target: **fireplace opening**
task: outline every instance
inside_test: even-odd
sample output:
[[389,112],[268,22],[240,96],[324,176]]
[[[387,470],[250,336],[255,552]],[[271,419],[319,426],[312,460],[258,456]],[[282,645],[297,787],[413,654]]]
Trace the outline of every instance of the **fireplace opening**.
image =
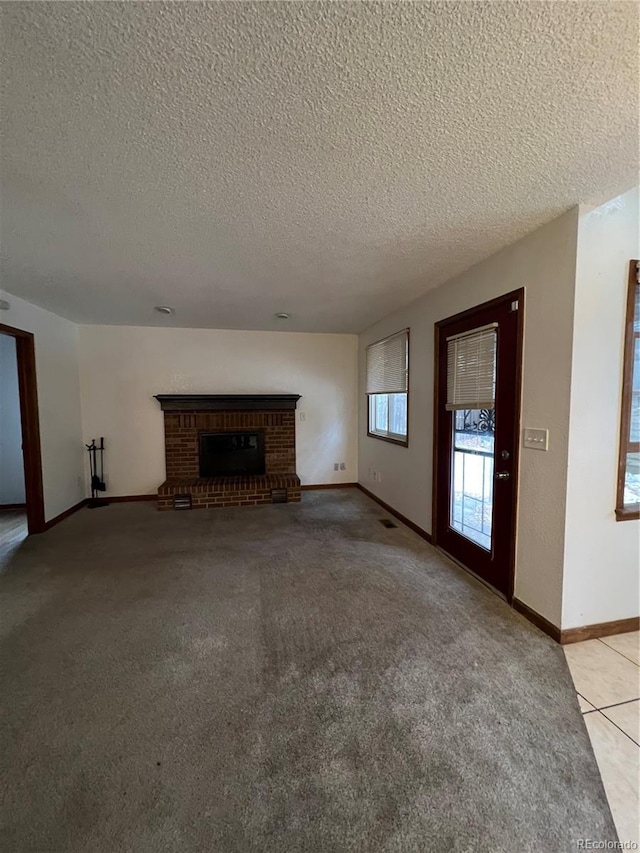
[[201,433],[199,447],[199,463],[200,477],[207,478],[222,476],[257,475],[265,474],[264,434],[260,432],[228,432],[226,433]]

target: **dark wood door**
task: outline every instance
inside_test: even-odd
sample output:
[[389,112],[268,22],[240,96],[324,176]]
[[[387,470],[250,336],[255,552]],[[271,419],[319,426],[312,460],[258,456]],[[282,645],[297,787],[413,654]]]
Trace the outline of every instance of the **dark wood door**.
[[25,482],[26,508],[29,534],[42,533],[45,529],[44,504],[39,423],[34,336],[30,333],[0,323],[0,334],[6,334],[15,338],[17,359]]
[[[434,529],[436,545],[511,600],[514,580],[522,347],[522,326],[524,307],[524,290],[519,290],[442,321],[436,324],[436,386],[434,444]],[[479,335],[481,329],[490,329],[494,348],[495,384],[494,404],[476,408],[451,410],[447,406],[447,368],[451,353],[451,341]]]

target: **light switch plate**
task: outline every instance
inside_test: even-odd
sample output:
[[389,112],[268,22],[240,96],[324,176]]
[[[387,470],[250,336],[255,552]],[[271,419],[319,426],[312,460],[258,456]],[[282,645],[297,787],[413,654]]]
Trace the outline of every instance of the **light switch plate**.
[[523,446],[527,448],[546,451],[548,450],[548,442],[549,432],[547,429],[529,428],[524,428],[523,433]]

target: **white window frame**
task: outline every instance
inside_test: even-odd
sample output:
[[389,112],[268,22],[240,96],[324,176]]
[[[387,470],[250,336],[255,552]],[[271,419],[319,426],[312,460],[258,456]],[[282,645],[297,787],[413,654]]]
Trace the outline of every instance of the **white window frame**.
[[[367,436],[391,442],[406,447],[409,441],[409,357],[409,329],[407,328],[385,338],[370,345],[375,346],[404,333],[406,337],[406,361],[404,383],[406,390],[402,391],[367,393]],[[394,432],[388,428],[392,406],[391,397],[405,397],[406,418],[405,423],[405,429],[403,433]],[[377,398],[386,398],[387,428],[383,429],[376,427],[376,414]]]
[[[408,441],[408,391],[403,393],[387,394],[372,394],[368,395],[369,404],[368,423],[368,435],[372,437],[384,438],[394,442],[407,445]],[[391,406],[390,397],[401,396],[405,397],[405,405],[406,407],[405,433],[397,433],[388,429]],[[387,429],[380,429],[376,427],[376,406],[378,397],[387,397]]]

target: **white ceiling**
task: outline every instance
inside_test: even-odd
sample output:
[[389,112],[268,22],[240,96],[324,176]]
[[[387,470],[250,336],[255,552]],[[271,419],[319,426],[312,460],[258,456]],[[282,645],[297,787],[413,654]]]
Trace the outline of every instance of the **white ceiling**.
[[[0,283],[5,290],[82,323],[356,332],[579,202],[603,201],[638,182],[638,3],[536,2],[308,3],[2,3],[2,261]],[[160,303],[176,307],[169,320],[151,310]],[[272,319],[277,310],[294,315],[287,323]]]

